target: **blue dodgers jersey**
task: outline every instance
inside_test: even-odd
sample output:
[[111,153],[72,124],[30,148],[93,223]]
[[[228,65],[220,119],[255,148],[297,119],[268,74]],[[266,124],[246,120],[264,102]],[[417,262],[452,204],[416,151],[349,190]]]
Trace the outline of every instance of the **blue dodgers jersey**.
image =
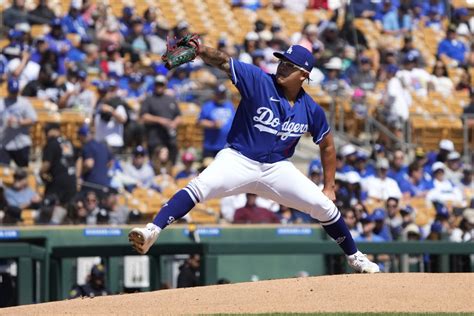
[[231,59],[230,64],[231,80],[240,92],[242,98],[234,118],[227,140],[229,146],[251,159],[264,163],[272,163],[286,159],[293,155],[297,144],[301,136],[308,132],[313,136],[313,141],[317,144],[329,133],[330,129],[323,110],[302,88],[293,107],[290,105],[283,92],[276,82],[275,75],[270,75],[253,65],[247,64]]

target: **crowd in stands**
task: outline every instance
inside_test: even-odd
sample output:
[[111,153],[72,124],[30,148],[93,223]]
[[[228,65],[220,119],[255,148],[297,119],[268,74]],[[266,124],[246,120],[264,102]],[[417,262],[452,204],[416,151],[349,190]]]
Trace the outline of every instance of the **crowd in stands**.
[[[230,128],[236,103],[228,79],[221,71],[208,67],[200,59],[169,72],[158,57],[165,52],[167,36],[181,37],[192,31],[192,26],[184,20],[172,27],[156,19],[156,8],[150,5],[141,16],[133,6],[124,6],[119,17],[115,16],[104,1],[72,0],[68,12],[60,17],[42,0],[34,8],[27,8],[24,0],[15,0],[3,12],[4,31],[8,38],[0,53],[0,80],[6,92],[0,99],[0,162],[5,167],[16,165],[12,183],[1,185],[2,224],[18,224],[25,209],[39,210],[34,221],[39,224],[123,224],[146,220],[141,212],[123,203],[123,195],[138,189],[152,190],[165,196],[180,181],[196,176],[226,144],[226,135]],[[447,98],[457,91],[465,92],[470,98],[460,112],[474,114],[474,94],[470,69],[474,66],[474,18],[467,8],[450,6],[448,1],[352,0],[350,6],[333,1],[233,1],[230,7],[257,11],[263,7],[298,12],[321,10],[327,13],[318,23],[305,23],[301,31],[288,35],[281,24],[257,20],[253,31],[248,32],[241,43],[234,43],[224,36],[218,39],[217,48],[235,58],[274,73],[279,63],[271,54],[297,43],[312,51],[317,61],[306,86],[308,90],[315,88],[332,97],[347,97],[355,117],[363,119],[371,115],[377,116],[397,133],[409,120],[413,97],[426,97],[433,91]],[[404,238],[435,239],[448,232],[454,241],[472,240],[474,186],[472,166],[462,158],[450,139],[440,140],[438,151],[430,152],[418,147],[415,152],[405,152],[381,139],[375,141],[370,151],[348,144],[340,147],[337,158],[337,204],[356,238],[360,240],[386,241]],[[312,223],[309,216],[254,195],[249,194],[224,198],[220,202],[220,221],[235,223]],[[30,128],[39,121],[38,110],[33,107],[31,98],[52,102],[60,113],[76,110],[87,117],[74,136],[77,141],[66,138],[59,123],[53,121],[43,124],[46,140],[39,157],[33,156]],[[186,119],[182,104],[197,103],[200,109],[196,123],[204,131],[202,148],[179,148],[179,132]],[[420,28],[433,30],[442,36],[432,56],[419,49],[413,35]],[[362,18],[380,31],[379,46],[374,49],[371,36],[356,26]],[[322,178],[321,162],[317,159],[310,163],[308,176],[320,186]],[[427,201],[424,209],[435,209],[420,220],[418,206],[409,204],[410,199]],[[377,110],[372,113],[366,99],[373,93],[379,93]],[[30,170],[36,170],[43,187],[33,187],[28,179]],[[48,30],[44,35],[32,36],[32,29],[43,24]],[[457,82],[449,73],[455,69]]]

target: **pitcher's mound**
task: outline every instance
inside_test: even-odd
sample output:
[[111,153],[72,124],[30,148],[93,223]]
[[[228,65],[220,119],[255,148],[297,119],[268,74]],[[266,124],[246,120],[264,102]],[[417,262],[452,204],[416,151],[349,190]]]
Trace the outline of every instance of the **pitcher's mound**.
[[49,314],[106,314],[159,315],[229,313],[309,312],[474,312],[474,273],[454,274],[419,274],[340,275],[276,280],[182,289],[165,290],[153,292],[80,299],[10,308],[0,310],[0,314],[22,315]]

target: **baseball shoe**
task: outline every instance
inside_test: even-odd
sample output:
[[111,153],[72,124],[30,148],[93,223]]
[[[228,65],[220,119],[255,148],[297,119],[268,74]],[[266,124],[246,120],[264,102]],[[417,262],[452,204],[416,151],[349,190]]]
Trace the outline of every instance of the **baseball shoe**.
[[347,257],[348,263],[356,272],[363,273],[376,273],[380,272],[379,266],[368,259],[367,256],[359,251],[358,250],[355,254],[348,256]]
[[148,223],[145,228],[133,228],[128,235],[128,236],[133,248],[139,253],[143,255],[147,253],[150,248],[156,241],[159,235],[160,229],[155,225],[151,223]]

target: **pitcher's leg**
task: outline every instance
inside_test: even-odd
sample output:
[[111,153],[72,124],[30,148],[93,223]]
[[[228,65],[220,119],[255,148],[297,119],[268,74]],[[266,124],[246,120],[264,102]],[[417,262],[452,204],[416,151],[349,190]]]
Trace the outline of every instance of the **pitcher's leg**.
[[347,255],[352,255],[358,251],[350,233],[341,215],[334,203],[326,196],[322,192],[314,183],[303,174],[290,162],[286,161],[282,161],[269,166],[270,170],[265,170],[263,177],[263,190],[268,191],[267,197],[273,199],[279,203],[306,213],[319,221],[325,230],[339,245]]
[[257,168],[252,162],[231,149],[224,149],[217,155],[215,160],[197,177],[190,181],[186,187],[176,193],[162,208],[152,222],[161,229],[187,214],[197,203],[203,202],[210,198],[220,197],[237,193],[241,193],[240,190],[253,181],[256,176]]

